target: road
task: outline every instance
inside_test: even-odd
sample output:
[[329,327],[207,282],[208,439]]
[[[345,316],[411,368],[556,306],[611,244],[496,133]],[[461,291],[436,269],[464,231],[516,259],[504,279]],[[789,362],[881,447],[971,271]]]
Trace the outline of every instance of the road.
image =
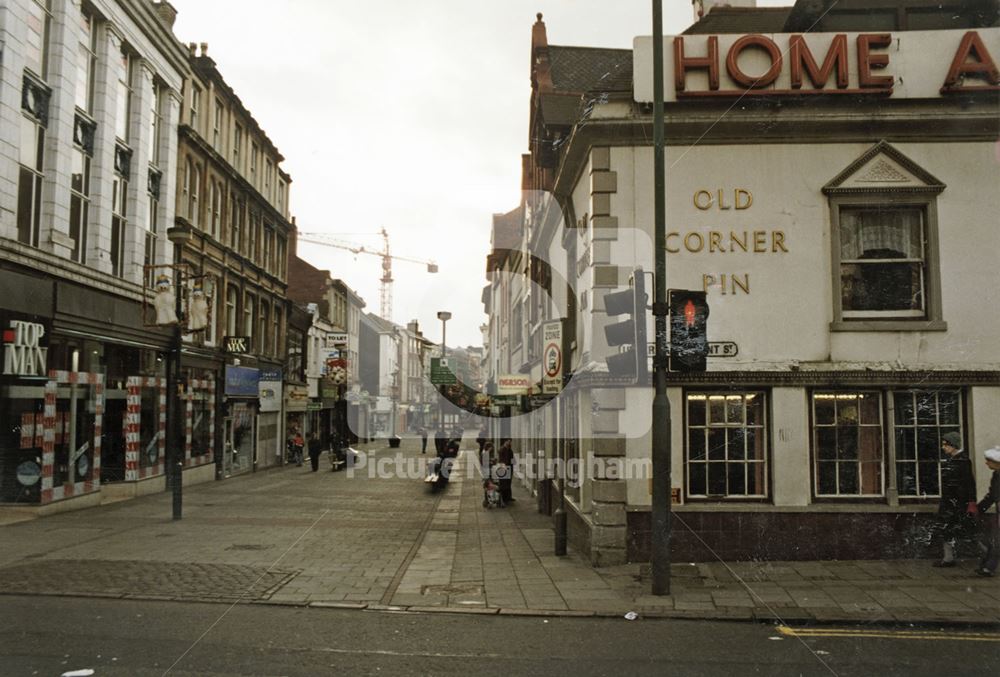
[[5,596],[0,599],[0,673],[6,677],[42,675],[48,677],[74,670],[93,669],[95,677],[310,675],[560,675],[811,675],[891,675],[920,676],[997,674],[1000,664],[1000,633],[897,629],[859,630],[853,627],[799,629],[807,636],[797,637],[768,624],[673,620],[626,620],[622,618],[510,617],[439,613],[400,613],[246,604],[231,605],[43,596]]

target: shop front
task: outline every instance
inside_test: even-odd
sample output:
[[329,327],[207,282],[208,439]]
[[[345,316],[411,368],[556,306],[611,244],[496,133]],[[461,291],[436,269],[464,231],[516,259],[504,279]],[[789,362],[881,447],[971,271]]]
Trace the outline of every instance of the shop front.
[[284,384],[285,437],[286,447],[288,439],[297,433],[302,435],[304,441],[308,436],[312,428],[311,414],[308,410],[310,400],[307,386],[294,384]]
[[259,389],[260,371],[255,368],[227,365],[225,369],[225,416],[223,422],[223,444],[222,477],[229,477],[253,471],[257,460],[257,437],[259,406]]
[[281,368],[261,368],[260,373],[259,390],[260,418],[258,426],[258,446],[259,450],[258,467],[273,467],[281,464],[285,445],[283,441],[282,399],[283,375]]
[[69,282],[43,277],[19,270],[0,269],[0,285],[6,292],[0,304],[0,327],[2,331],[3,367],[0,376],[0,502],[43,506],[45,512],[86,507],[110,498],[126,498],[165,489],[165,360],[166,332],[142,326],[141,303]]

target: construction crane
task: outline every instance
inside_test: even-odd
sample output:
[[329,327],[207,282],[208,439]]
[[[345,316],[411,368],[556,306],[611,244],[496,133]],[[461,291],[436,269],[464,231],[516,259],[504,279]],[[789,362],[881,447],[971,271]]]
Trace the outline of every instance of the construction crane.
[[428,273],[438,273],[438,265],[432,261],[413,258],[390,254],[389,236],[384,226],[380,231],[383,241],[383,249],[379,251],[357,244],[340,240],[325,233],[310,232],[297,234],[298,241],[327,246],[349,251],[355,254],[368,254],[381,257],[382,261],[382,276],[380,280],[380,316],[387,321],[392,321],[392,259],[426,265]]

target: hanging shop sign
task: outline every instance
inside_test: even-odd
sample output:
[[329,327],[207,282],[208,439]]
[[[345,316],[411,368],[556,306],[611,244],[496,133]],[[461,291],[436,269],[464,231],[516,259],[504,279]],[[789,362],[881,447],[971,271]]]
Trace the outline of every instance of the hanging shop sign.
[[518,374],[508,374],[497,376],[497,394],[502,395],[527,395],[532,387],[530,376]]
[[255,398],[259,397],[259,389],[260,373],[258,369],[254,368],[227,365],[225,369],[225,395],[231,397],[250,397]]
[[542,353],[544,374],[542,381],[542,392],[547,395],[559,394],[562,388],[563,376],[562,331],[562,320],[555,320],[544,323],[542,328],[543,334],[542,339],[543,349]]
[[298,385],[285,385],[285,407],[286,411],[306,411],[310,399],[307,386]]
[[251,346],[251,337],[247,336],[226,336],[223,341],[224,349],[227,354],[245,354],[250,352]]

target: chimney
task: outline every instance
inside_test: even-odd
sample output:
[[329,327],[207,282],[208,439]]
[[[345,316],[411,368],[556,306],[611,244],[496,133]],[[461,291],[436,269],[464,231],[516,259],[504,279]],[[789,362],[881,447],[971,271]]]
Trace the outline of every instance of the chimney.
[[208,55],[208,43],[204,42],[202,42],[201,44],[200,42],[201,56],[203,57],[207,57]]
[[193,58],[197,55],[197,43],[192,42],[188,44],[188,48],[189,56]]
[[160,0],[162,1],[153,3],[154,9],[162,23],[169,29],[172,31],[178,12],[170,3],[165,0]]
[[291,228],[289,232],[288,243],[288,251],[289,261],[293,258],[297,257],[297,238],[298,232],[296,224],[296,216],[291,216]]

